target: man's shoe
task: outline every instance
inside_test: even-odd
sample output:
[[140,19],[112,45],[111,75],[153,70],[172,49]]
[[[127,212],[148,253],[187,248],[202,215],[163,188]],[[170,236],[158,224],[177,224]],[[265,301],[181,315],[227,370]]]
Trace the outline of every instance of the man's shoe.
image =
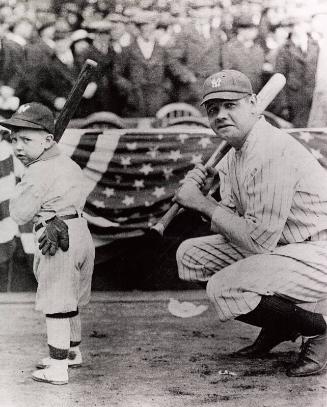
[[257,338],[253,344],[243,348],[233,353],[234,356],[245,357],[259,357],[263,356],[267,354],[275,347],[281,343],[285,341],[294,341],[298,338],[299,334],[293,331],[274,331],[266,328],[262,328]]
[[[82,366],[82,355],[79,349],[78,350],[74,350],[70,349],[69,351],[68,358],[68,367],[71,368],[78,368]],[[46,357],[39,361],[36,366],[37,369],[44,369],[50,366],[52,360],[50,357]]]
[[57,385],[63,385],[68,383],[68,365],[67,360],[60,360],[52,361],[48,367],[44,369],[40,369],[32,373],[32,379],[36,381]]
[[319,374],[326,368],[327,364],[327,330],[324,334],[308,339],[303,345],[299,357],[298,361],[292,366],[291,366],[287,372],[287,376],[301,377]]

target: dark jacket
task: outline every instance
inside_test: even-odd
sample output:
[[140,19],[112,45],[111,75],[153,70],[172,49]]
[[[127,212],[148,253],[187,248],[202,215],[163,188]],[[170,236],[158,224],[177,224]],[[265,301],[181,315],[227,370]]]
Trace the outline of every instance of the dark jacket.
[[26,77],[27,82],[32,94],[31,99],[44,104],[54,110],[54,102],[57,97],[67,97],[76,79],[76,68],[73,66],[67,66],[57,57],[54,50],[44,44],[44,48],[38,48],[35,46],[28,49],[27,56],[27,65],[28,67]]
[[0,85],[6,85],[12,87],[17,92],[15,92],[18,96],[21,91],[21,84],[23,76],[25,69],[25,57],[24,50],[21,46],[14,42],[8,39],[4,38],[1,40],[0,59]]
[[265,60],[265,56],[263,48],[258,43],[254,43],[252,47],[248,48],[243,45],[237,38],[233,38],[224,45],[222,52],[222,69],[235,69],[245,74],[251,81],[254,93],[258,93],[263,85],[263,67]]
[[[184,80],[178,84],[175,83],[176,89],[175,93],[177,101],[186,102],[199,107],[202,97],[202,90],[205,79],[212,74],[221,70],[222,62],[222,46],[224,42],[221,31],[217,30],[212,30],[209,40],[205,38],[189,23],[176,38],[175,44],[169,52],[173,61],[173,67],[180,72]],[[193,76],[196,78],[196,82],[188,84],[188,77]]]
[[155,43],[152,55],[149,59],[145,59],[136,41],[122,50],[120,63],[115,66],[118,83],[121,94],[126,97],[126,104],[123,110],[123,116],[140,117],[155,116],[155,113],[164,105],[169,102],[169,89],[167,89],[167,76],[172,75],[177,77],[179,73],[174,73],[171,65],[169,61],[166,49]]
[[288,110],[288,117],[283,117],[292,122],[295,127],[306,127],[308,121],[313,95],[315,84],[315,77],[317,66],[319,47],[317,43],[309,37],[307,52],[304,53],[289,39],[286,44],[280,48],[276,58],[276,62],[275,71],[284,74],[286,78],[286,86],[278,97],[277,109],[274,113],[281,115],[283,111]]

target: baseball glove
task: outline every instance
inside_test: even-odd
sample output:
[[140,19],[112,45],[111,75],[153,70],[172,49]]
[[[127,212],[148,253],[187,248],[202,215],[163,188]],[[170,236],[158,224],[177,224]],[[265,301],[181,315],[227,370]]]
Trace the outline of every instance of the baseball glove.
[[68,228],[67,224],[56,216],[48,221],[46,227],[44,231],[38,240],[39,244],[39,248],[44,256],[48,252],[52,257],[57,251],[60,247],[63,251],[67,251],[69,247],[69,239]]

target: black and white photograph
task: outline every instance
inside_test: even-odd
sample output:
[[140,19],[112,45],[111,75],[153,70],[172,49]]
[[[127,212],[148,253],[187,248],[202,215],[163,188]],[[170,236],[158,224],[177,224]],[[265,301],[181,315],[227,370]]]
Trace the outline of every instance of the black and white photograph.
[[0,407],[327,407],[327,0],[0,0]]

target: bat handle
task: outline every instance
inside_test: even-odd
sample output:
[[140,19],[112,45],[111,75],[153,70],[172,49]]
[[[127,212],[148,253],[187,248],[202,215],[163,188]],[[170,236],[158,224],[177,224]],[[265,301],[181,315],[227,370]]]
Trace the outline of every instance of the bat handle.
[[[162,217],[155,226],[151,227],[162,235],[167,227],[177,214],[183,210],[178,203],[174,203],[166,213]],[[215,151],[209,159],[205,165],[206,168],[211,167],[215,167],[227,153],[231,148],[231,147],[227,142],[223,141]]]
[[87,59],[84,64],[73,87],[70,92],[68,96],[65,104],[59,116],[55,125],[55,130],[54,137],[55,141],[59,141],[63,133],[76,110],[80,102],[84,92],[86,88],[91,77],[95,72],[98,64],[94,61],[90,59]]

